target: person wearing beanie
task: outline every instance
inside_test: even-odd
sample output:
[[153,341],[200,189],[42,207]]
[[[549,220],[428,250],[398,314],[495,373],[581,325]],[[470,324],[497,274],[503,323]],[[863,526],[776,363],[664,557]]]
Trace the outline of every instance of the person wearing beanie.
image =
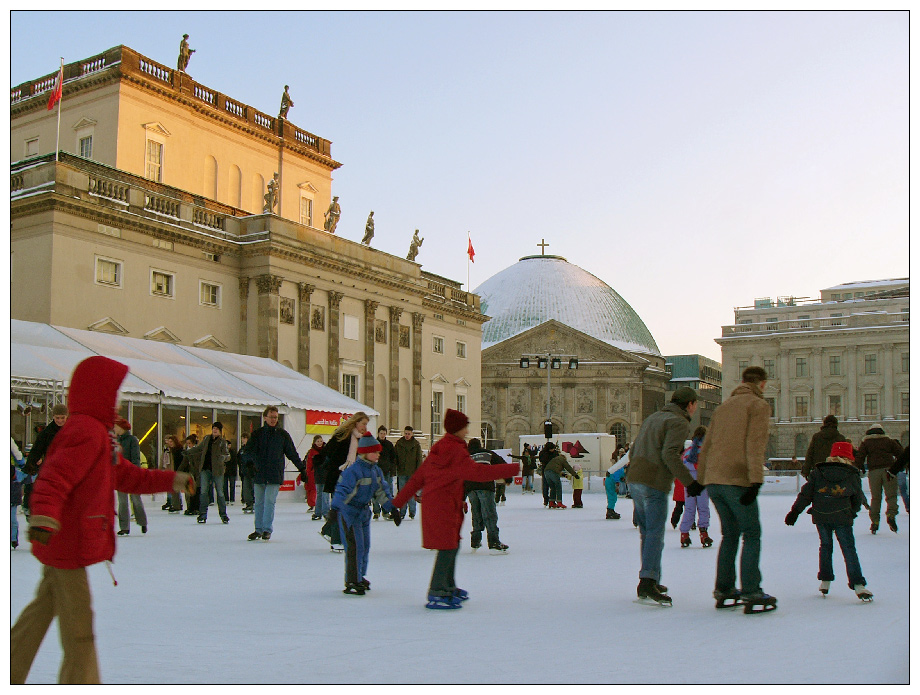
[[812,469],[816,464],[824,462],[830,454],[830,449],[835,442],[845,441],[847,439],[838,431],[838,421],[835,415],[830,414],[825,417],[821,427],[818,432],[814,434],[808,447],[802,469],[802,477],[807,479]]
[[545,445],[540,450],[537,457],[539,464],[538,470],[541,477],[541,490],[543,498],[543,506],[548,508],[550,500],[550,495],[552,488],[550,481],[546,479],[545,470],[546,466],[558,453],[555,443],[551,441],[547,441]]
[[568,508],[562,502],[562,489],[561,478],[564,472],[568,473],[574,480],[577,474],[576,470],[570,465],[568,455],[557,449],[553,450],[557,453],[544,465],[543,475],[548,484],[549,490],[548,495],[549,499],[548,508],[553,509],[564,509]]
[[645,419],[630,449],[629,470],[626,475],[634,506],[634,520],[640,531],[640,551],[641,563],[637,595],[640,602],[670,605],[671,600],[661,582],[661,563],[668,510],[668,498],[674,479],[680,480],[686,488],[686,495],[697,496],[703,489],[683,463],[681,457],[690,429],[690,421],[697,408],[697,395],[690,387],[680,387],[674,392],[668,405]]
[[211,433],[202,438],[201,442],[185,451],[184,455],[190,462],[191,469],[196,479],[200,493],[197,522],[204,525],[207,521],[208,508],[211,502],[210,495],[214,490],[220,518],[223,524],[229,524],[229,517],[226,510],[225,485],[224,479],[227,464],[231,458],[229,442],[223,436],[223,424],[216,420],[212,425]]
[[[358,441],[355,461],[342,471],[338,479],[332,499],[331,508],[336,510],[340,534],[345,550],[345,586],[344,593],[352,595],[363,595],[371,588],[366,576],[369,558],[371,515],[371,501],[377,502],[387,514],[394,510],[390,485],[378,464],[382,447],[379,441],[369,433],[365,433]],[[401,516],[393,513],[392,518],[397,527],[401,522]]]
[[880,424],[876,423],[869,428],[855,455],[856,467],[862,471],[868,470],[867,475],[869,483],[871,501],[869,512],[871,533],[876,534],[879,528],[881,504],[883,492],[886,504],[886,518],[889,528],[897,534],[896,517],[898,513],[898,490],[897,479],[888,472],[903,451],[903,447],[895,440],[886,435]]
[[[760,585],[762,577],[759,566],[761,542],[761,526],[756,499],[764,478],[763,474],[770,423],[771,407],[762,396],[768,377],[763,367],[751,366],[742,371],[742,382],[713,413],[698,459],[697,479],[706,488],[719,516],[722,538],[718,554],[714,595],[717,608],[739,602],[744,604],[745,612],[762,612],[776,609],[776,598],[765,593]],[[735,585],[739,542],[743,543],[740,562],[740,591]]]
[[[118,504],[118,517],[119,527],[118,536],[124,536],[129,534],[132,515],[143,533],[147,533],[147,517],[141,496],[137,494],[130,495],[130,509],[129,505],[129,494],[119,490],[117,494]],[[138,440],[131,432],[131,423],[122,417],[117,417],[114,423],[113,430],[120,446],[122,456],[135,466],[140,467],[140,448]]]
[[483,482],[517,475],[521,469],[519,464],[486,465],[477,463],[470,457],[465,440],[469,430],[469,419],[461,412],[449,408],[444,419],[446,434],[433,446],[422,464],[392,501],[393,507],[400,508],[419,490],[423,490],[422,539],[423,548],[438,550],[429,587],[427,609],[458,609],[469,596],[466,591],[456,586],[454,573],[464,515],[464,481]]
[[38,435],[26,459],[23,470],[27,477],[23,480],[23,496],[22,505],[24,513],[28,518],[29,512],[29,505],[32,487],[46,453],[56,435],[66,422],[69,412],[66,404],[56,404],[52,410],[52,421],[45,426]]
[[818,578],[820,582],[819,591],[826,596],[834,577],[832,563],[833,541],[836,536],[846,567],[849,588],[855,591],[857,597],[864,601],[872,601],[872,593],[867,590],[856,549],[852,523],[858,514],[863,498],[859,473],[855,466],[855,459],[852,446],[848,441],[834,443],[825,462],[817,463],[785,518],[785,523],[790,526],[794,525],[800,513],[808,507],[820,539]]
[[[471,548],[474,552],[481,547],[483,529],[486,531],[487,547],[495,554],[507,553],[508,545],[502,543],[499,538],[498,515],[494,496],[495,486],[494,481],[490,480],[483,482],[465,481],[464,490],[469,503],[472,524],[471,539]],[[494,451],[483,449],[479,438],[472,438],[467,447],[471,457],[475,462],[488,465],[500,465],[506,462]]]
[[[57,680],[61,683],[95,684],[101,682],[94,638],[92,600],[86,568],[100,562],[110,563],[116,551],[114,496],[115,489],[134,494],[193,490],[194,482],[186,473],[137,467],[121,457],[111,437],[119,388],[129,371],[126,365],[101,356],[93,356],[79,363],[71,376],[68,394],[69,418],[49,451],[33,492],[33,508],[28,533],[34,555],[44,567],[35,598],[22,612],[11,629],[11,684],[23,684],[53,618],[57,616],[63,659]],[[121,591],[138,591],[137,604],[151,601],[145,586],[127,587]]]

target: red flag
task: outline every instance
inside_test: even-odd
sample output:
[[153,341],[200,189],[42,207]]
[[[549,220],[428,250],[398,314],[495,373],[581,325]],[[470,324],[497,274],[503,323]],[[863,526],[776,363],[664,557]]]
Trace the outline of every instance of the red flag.
[[471,242],[471,239],[468,237],[469,242],[468,249],[467,253],[471,262],[474,262],[474,258],[475,252]]
[[47,110],[52,110],[57,103],[61,100],[62,96],[63,70],[63,66],[62,64],[57,75],[54,88],[51,93],[48,104]]

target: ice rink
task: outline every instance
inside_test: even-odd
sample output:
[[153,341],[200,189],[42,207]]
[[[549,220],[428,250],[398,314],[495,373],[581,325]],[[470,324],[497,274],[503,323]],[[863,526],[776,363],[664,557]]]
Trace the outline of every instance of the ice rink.
[[[213,506],[206,526],[191,517],[162,512],[163,495],[143,497],[150,520],[146,536],[134,525],[129,536],[118,539],[114,586],[103,563],[90,568],[102,682],[113,684],[402,683],[570,683],[574,684],[799,683],[889,684],[909,681],[909,517],[901,511],[897,536],[886,527],[871,537],[865,510],[855,522],[857,549],[874,603],[863,604],[848,587],[839,547],[833,558],[837,578],[826,599],[817,592],[818,536],[807,514],[791,529],[782,522],[794,498],[794,489],[768,484],[759,498],[763,528],[763,589],[779,598],[777,612],[745,616],[740,609],[716,611],[711,596],[720,534],[715,510],[710,531],[716,546],[703,550],[694,531],[692,548],[681,549],[678,532],[668,527],[662,577],[675,604],[670,608],[636,604],[639,535],[631,522],[632,500],[619,498],[620,521],[604,520],[606,499],[596,478],[582,509],[545,510],[540,495],[522,495],[519,487],[508,486],[508,503],[498,508],[501,540],[511,548],[504,557],[470,551],[468,516],[457,562],[457,583],[472,595],[461,610],[434,611],[423,608],[435,553],[421,548],[420,519],[372,522],[372,544],[368,576],[373,589],[363,597],[343,595],[343,555],[331,553],[302,501],[302,489],[280,495],[271,542],[247,542],[254,523],[238,503],[230,509],[231,524],[222,525]],[[34,595],[41,568],[25,542],[11,554],[11,624]],[[33,665],[28,683],[55,683],[62,652],[54,622]],[[20,538],[25,539],[25,522],[20,513]]]

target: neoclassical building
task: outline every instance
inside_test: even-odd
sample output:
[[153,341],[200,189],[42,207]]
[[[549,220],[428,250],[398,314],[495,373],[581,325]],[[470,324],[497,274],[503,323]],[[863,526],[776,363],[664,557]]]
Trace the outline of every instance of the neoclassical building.
[[462,407],[476,424],[479,420],[481,310],[478,296],[464,291],[460,283],[424,271],[420,264],[324,230],[324,214],[332,201],[332,172],[342,164],[332,159],[330,142],[297,127],[281,115],[273,117],[121,45],[96,56],[64,66],[60,154],[55,156],[57,113],[46,108],[54,74],[11,89],[11,305],[13,318],[272,358],[381,412],[380,422],[399,429],[408,424],[437,436],[446,407]]
[[726,398],[740,381],[740,375],[747,366],[762,366],[769,375],[765,395],[773,410],[772,427],[767,456],[775,457],[804,456],[808,443],[825,415],[834,414],[840,422],[840,431],[858,445],[871,424],[880,422],[888,435],[906,444],[909,438],[909,278],[866,282],[851,282],[822,290],[818,299],[786,297],[756,299],[753,306],[734,308],[734,324],[722,326],[722,336],[714,340],[722,347],[723,393]]
[[[483,326],[482,377],[482,414],[484,434],[494,446],[502,445],[519,452],[519,435],[542,433],[549,399],[549,415],[555,432],[600,432],[616,434],[622,443],[633,439],[643,419],[663,405],[669,377],[662,355],[643,321],[622,297],[600,279],[557,255],[526,256],[486,281],[474,291],[481,299],[482,311],[492,318]],[[539,355],[551,358],[546,368],[540,368]],[[553,368],[551,356],[559,356],[558,368]],[[530,358],[526,368],[522,366],[522,357]]]

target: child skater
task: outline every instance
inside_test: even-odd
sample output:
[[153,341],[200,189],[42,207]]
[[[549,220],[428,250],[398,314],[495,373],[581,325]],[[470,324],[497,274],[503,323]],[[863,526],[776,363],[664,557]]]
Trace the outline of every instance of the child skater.
[[475,463],[470,456],[465,440],[469,430],[469,421],[465,413],[448,408],[444,420],[445,434],[431,449],[428,456],[390,504],[398,510],[419,490],[423,490],[422,535],[423,547],[437,551],[426,607],[430,609],[459,609],[469,597],[468,592],[456,586],[454,572],[463,520],[464,481],[484,482],[517,475],[520,471],[519,463],[492,465]]
[[[691,529],[696,527],[696,518],[698,515],[699,523],[700,539],[702,547],[710,547],[714,543],[708,534],[708,528],[710,521],[709,496],[705,489],[699,496],[686,498],[683,514],[680,522],[681,542],[681,547],[688,547],[691,543],[689,533]],[[701,425],[694,432],[689,446],[685,448],[682,458],[683,463],[689,470],[695,481],[697,474],[697,462],[700,449],[707,430]]]
[[810,504],[809,512],[818,532],[820,541],[818,579],[822,581],[818,590],[826,596],[834,577],[832,565],[833,539],[835,534],[844,558],[849,586],[862,601],[871,601],[874,595],[866,589],[855,545],[853,530],[853,521],[857,515],[862,502],[861,483],[851,442],[834,442],[826,462],[815,465],[785,519],[785,524],[793,526],[798,516]]
[[611,472],[612,465],[606,474],[604,484],[607,497],[607,510],[606,519],[618,520],[622,516],[615,511],[615,506],[618,494],[617,490],[617,486],[624,476],[624,468],[620,468],[615,471]]
[[[331,505],[332,509],[336,510],[341,537],[345,548],[345,594],[364,595],[370,588],[370,583],[365,576],[368,566],[370,539],[371,502],[376,500],[388,514],[392,509],[390,484],[377,464],[382,446],[371,434],[366,433],[358,440],[356,460],[339,475]],[[397,514],[392,517],[397,527],[401,522],[401,516]]]
[[582,467],[577,463],[573,465],[576,474],[572,475],[573,499],[572,508],[583,508],[582,496],[584,487],[584,478],[582,472]]

